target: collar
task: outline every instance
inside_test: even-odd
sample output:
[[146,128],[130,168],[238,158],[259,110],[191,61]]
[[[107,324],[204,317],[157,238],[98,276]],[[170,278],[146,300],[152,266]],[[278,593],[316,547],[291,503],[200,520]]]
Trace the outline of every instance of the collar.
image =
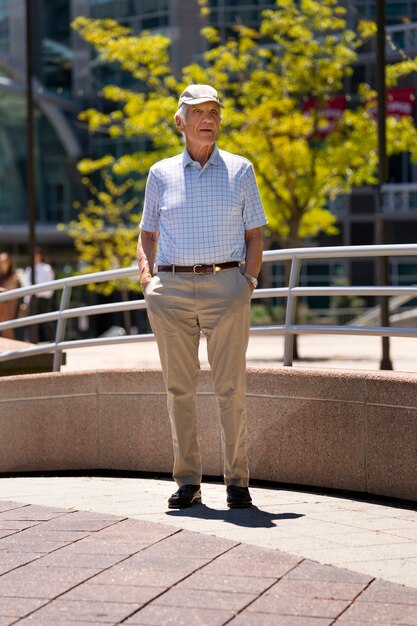
[[[215,165],[219,165],[221,161],[221,157],[218,149],[216,143],[212,152],[207,162],[204,167],[205,167],[209,164]],[[188,165],[194,162],[187,150],[185,147],[183,155],[183,166],[184,168]]]

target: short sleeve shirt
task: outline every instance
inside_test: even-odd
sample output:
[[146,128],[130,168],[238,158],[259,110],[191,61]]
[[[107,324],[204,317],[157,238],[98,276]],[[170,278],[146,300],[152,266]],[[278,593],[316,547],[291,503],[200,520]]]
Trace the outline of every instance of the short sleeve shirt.
[[182,154],[160,161],[151,167],[146,186],[143,214],[140,226],[143,231],[159,232],[159,244],[156,260],[157,264],[186,265],[219,263],[231,261],[244,261],[246,254],[245,231],[267,224],[252,165],[247,159],[218,149],[216,145],[205,167],[192,160],[187,150]]

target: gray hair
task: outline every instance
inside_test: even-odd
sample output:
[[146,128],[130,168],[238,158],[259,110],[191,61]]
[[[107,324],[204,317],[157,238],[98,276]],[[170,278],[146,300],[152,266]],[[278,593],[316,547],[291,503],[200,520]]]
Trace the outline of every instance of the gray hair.
[[184,102],[179,108],[176,113],[174,117],[174,119],[178,116],[184,123],[185,119],[186,111],[186,106],[187,106]]

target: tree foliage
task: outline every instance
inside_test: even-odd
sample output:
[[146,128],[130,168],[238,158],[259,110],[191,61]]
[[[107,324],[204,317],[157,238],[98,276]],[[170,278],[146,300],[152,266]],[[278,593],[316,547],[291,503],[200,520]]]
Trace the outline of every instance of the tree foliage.
[[[138,80],[135,91],[112,85],[103,88],[103,96],[114,108],[109,114],[90,109],[81,114],[92,132],[105,130],[110,136],[141,137],[147,148],[116,158],[108,157],[102,161],[81,161],[80,168],[88,178],[97,170],[105,171],[108,182],[112,177],[132,180],[130,189],[140,190],[149,167],[157,160],[176,154],[182,150],[182,142],[172,122],[177,106],[178,95],[188,83],[209,83],[220,91],[225,108],[219,147],[245,156],[253,162],[271,229],[275,232],[282,246],[298,246],[303,239],[322,233],[336,233],[336,218],[327,208],[329,200],[352,191],[353,186],[377,183],[377,125],[372,110],[375,93],[369,85],[362,85],[332,132],[324,133],[326,122],[323,110],[330,98],[343,93],[346,79],[352,75],[359,48],[375,35],[376,25],[370,21],[359,22],[355,31],[347,29],[346,10],[335,0],[276,0],[276,9],[264,11],[259,31],[236,25],[236,36],[222,44],[214,28],[205,27],[202,32],[209,45],[202,64],[193,63],[184,69],[180,80],[174,76],[169,63],[169,38],[144,32],[138,36],[111,20],[97,20],[80,17],[72,24],[80,35],[94,46],[103,61],[116,62]],[[417,132],[412,119],[388,117],[387,126],[387,148],[389,154],[407,151],[417,161]],[[387,67],[387,84],[394,87],[404,75],[416,70],[417,62],[412,60]],[[88,210],[80,213],[78,225],[73,221],[70,232],[77,242],[90,235]],[[109,198],[96,195],[92,217],[103,230],[107,212],[113,204],[104,202]],[[128,203],[121,223],[129,222],[135,236],[126,233],[133,254],[138,218]],[[306,116],[303,106],[307,98],[314,98],[314,104]],[[206,0],[199,0],[204,14],[209,12]],[[98,245],[98,259],[109,252]],[[118,224],[109,219],[114,235]],[[84,255],[82,244],[78,243],[81,259]],[[91,249],[90,260],[94,263],[94,254]]]
[[[84,176],[82,180],[89,190],[90,198],[84,207],[77,203],[78,213],[77,218],[65,226],[61,225],[61,229],[65,229],[74,240],[83,273],[112,270],[132,266],[132,252],[135,248],[140,217],[136,209],[138,202],[137,196],[127,200],[126,196],[133,187],[134,183],[133,179],[128,179],[119,185],[115,183],[111,170],[114,161],[113,157],[105,157],[94,162],[86,159],[79,166],[81,171],[87,171],[90,175],[95,171],[99,171],[100,187],[95,186],[89,176]],[[137,282],[130,279],[117,280],[88,285],[90,290],[109,295],[116,289],[123,292],[130,290],[137,290]]]

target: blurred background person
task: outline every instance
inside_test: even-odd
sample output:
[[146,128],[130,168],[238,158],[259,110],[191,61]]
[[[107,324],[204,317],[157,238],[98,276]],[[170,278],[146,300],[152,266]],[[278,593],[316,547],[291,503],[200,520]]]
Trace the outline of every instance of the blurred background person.
[[[21,286],[18,278],[15,267],[9,254],[3,251],[0,255],[0,292],[15,289]],[[17,309],[17,300],[12,300],[0,303],[0,322],[8,321],[13,319],[16,317]],[[14,339],[14,329],[7,329],[0,332],[0,336],[10,339]]]
[[[30,296],[25,300],[28,307],[28,312],[29,316],[47,313],[52,310],[51,306],[54,290],[46,290]],[[38,284],[53,281],[55,277],[54,270],[46,258],[44,252],[41,248],[36,247],[34,256],[35,266],[35,279],[34,283]],[[52,322],[43,323],[32,325],[28,328],[28,338],[32,343],[36,343],[44,341],[52,341],[54,337]],[[27,287],[32,284],[32,271],[31,267],[27,267],[25,273],[25,282]]]

